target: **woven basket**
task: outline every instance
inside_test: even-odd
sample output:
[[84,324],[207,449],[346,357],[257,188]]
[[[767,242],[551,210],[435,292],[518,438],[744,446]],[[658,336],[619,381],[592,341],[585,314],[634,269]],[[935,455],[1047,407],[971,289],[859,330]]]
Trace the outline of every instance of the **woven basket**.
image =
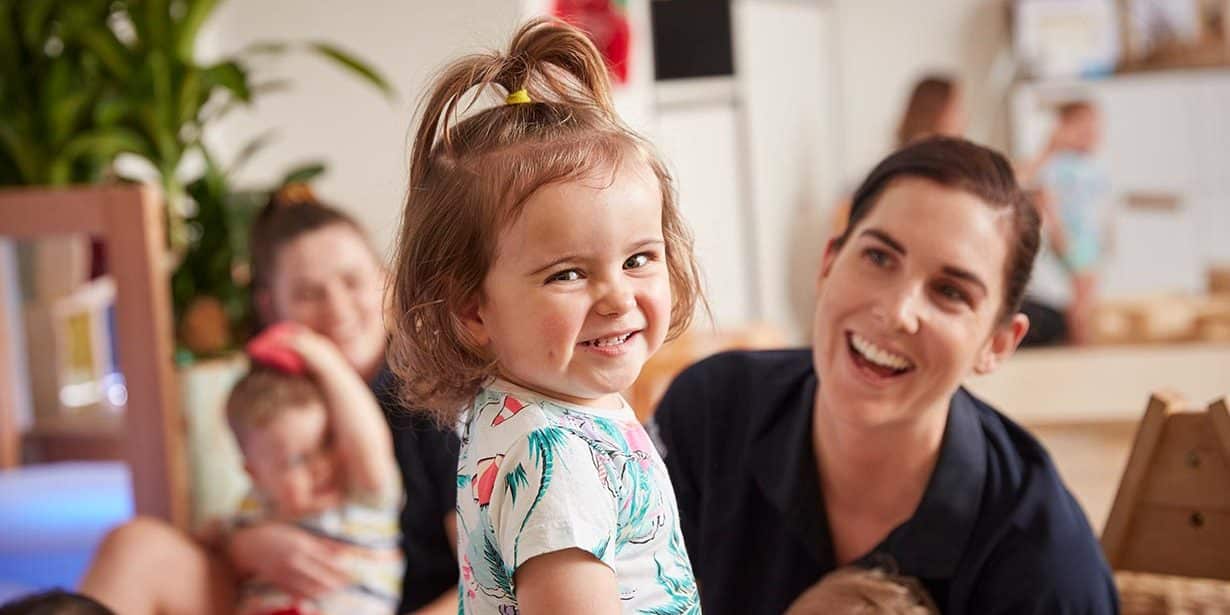
[[1121,571],[1114,574],[1120,593],[1122,615],[1197,615],[1230,614],[1230,582],[1213,580],[1139,573]]

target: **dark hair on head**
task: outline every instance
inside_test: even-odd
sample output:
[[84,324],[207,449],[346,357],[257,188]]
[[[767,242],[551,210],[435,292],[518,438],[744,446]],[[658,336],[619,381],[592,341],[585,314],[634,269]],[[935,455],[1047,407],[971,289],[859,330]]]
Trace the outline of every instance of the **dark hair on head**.
[[[661,221],[672,300],[668,340],[687,328],[697,302],[703,302],[690,234],[677,204],[672,178],[663,160],[647,141],[623,125],[613,106],[605,61],[589,39],[578,29],[558,21],[536,18],[518,29],[507,51],[468,56],[451,64],[437,77],[423,101],[411,153],[410,180],[389,295],[391,340],[388,356],[390,368],[399,378],[401,396],[408,406],[429,409],[441,425],[450,425],[486,382],[496,374],[494,357],[471,339],[460,316],[481,295],[483,282],[494,260],[500,232],[517,217],[535,191],[555,183],[593,179],[606,182],[624,164],[639,165],[655,176],[661,195]],[[524,90],[530,101],[496,105],[461,119],[480,93],[512,94]]]
[[867,217],[878,201],[880,195],[893,180],[903,177],[919,177],[972,194],[994,209],[1001,210],[1011,217],[1010,245],[1005,265],[1004,294],[999,319],[1001,323],[1011,318],[1019,309],[1040,243],[1040,222],[1038,212],[1017,184],[1014,170],[1006,158],[994,150],[960,138],[932,137],[908,145],[888,156],[873,169],[855,192],[846,229],[835,241],[838,246],[844,245],[860,221]]
[[112,611],[102,604],[88,596],[57,589],[28,596],[0,605],[0,615],[115,615]]
[[[288,184],[273,194],[255,218],[250,233],[250,264],[252,297],[255,302],[258,293],[269,290],[277,273],[277,260],[280,250],[287,244],[306,234],[337,225],[352,228],[362,241],[367,242],[366,234],[352,217],[338,209],[317,199],[310,189],[305,184]],[[271,323],[263,322],[260,309],[254,309],[258,330]]]
[[251,431],[265,427],[277,417],[289,411],[296,411],[323,406],[325,399],[319,387],[307,376],[288,374],[269,367],[255,365],[231,389],[225,406],[226,418],[240,447],[244,448],[245,438]]
[[897,146],[901,147],[915,140],[935,134],[940,118],[951,103],[957,91],[957,81],[948,75],[928,75],[919,80],[912,89],[896,133]]

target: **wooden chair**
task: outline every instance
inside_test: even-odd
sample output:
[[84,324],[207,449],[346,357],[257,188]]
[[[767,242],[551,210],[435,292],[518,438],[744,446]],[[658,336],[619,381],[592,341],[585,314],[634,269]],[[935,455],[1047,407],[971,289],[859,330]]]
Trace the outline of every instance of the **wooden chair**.
[[1230,612],[1230,550],[1230,418],[1225,397],[1214,402],[1202,411],[1190,411],[1181,397],[1171,394],[1159,394],[1152,396],[1140,427],[1101,540],[1109,565],[1115,570],[1125,613]]
[[[186,528],[188,519],[187,475],[183,457],[183,437],[172,357],[172,328],[168,276],[162,265],[165,248],[162,201],[156,190],[142,186],[108,186],[61,189],[0,189],[0,237],[27,238],[61,234],[84,233],[100,238],[107,246],[111,274],[116,283],[116,317],[119,342],[119,365],[127,381],[128,397],[125,414],[125,451],[132,478],[136,512],[159,517]],[[17,430],[15,367],[20,358],[12,356],[6,344],[0,344],[0,470],[17,467],[20,459],[20,435]],[[19,325],[19,315],[7,312],[5,301],[0,301],[0,333]]]

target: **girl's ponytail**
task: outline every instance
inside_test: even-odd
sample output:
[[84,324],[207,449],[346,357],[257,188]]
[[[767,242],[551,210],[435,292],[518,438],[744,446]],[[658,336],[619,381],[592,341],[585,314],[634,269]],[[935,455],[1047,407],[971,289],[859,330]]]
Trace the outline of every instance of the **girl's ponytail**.
[[[499,85],[500,96],[507,97],[523,89],[530,105],[539,104],[595,110],[619,123],[611,97],[607,66],[599,51],[580,30],[558,21],[539,17],[522,26],[514,36],[506,53],[490,53],[470,55],[451,64],[433,82],[429,95],[423,102],[413,148],[410,172],[411,186],[418,186],[426,176],[433,156],[455,152],[454,128],[460,118],[486,89]],[[518,109],[521,105],[506,104],[500,113],[526,113]],[[559,114],[526,114],[527,123],[539,118],[559,117]],[[465,103],[467,93],[474,95]]]

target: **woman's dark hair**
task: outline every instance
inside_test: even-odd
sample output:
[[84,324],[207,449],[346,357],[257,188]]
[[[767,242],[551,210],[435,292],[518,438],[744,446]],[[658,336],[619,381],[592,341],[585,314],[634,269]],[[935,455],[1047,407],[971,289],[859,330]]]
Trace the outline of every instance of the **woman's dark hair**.
[[1002,323],[1018,312],[1040,243],[1040,222],[1038,213],[1017,183],[1014,171],[1009,162],[998,152],[963,139],[947,137],[931,137],[908,145],[888,156],[873,169],[854,194],[846,230],[834,240],[838,246],[844,245],[859,222],[869,214],[878,201],[878,197],[893,180],[902,177],[919,177],[972,194],[994,209],[1001,209],[1011,217],[1011,243],[1006,261],[1003,305],[999,315]]
[[[317,199],[308,187],[302,184],[289,184],[274,193],[255,218],[250,233],[250,265],[252,297],[255,302],[258,292],[270,290],[276,270],[278,254],[282,247],[308,233],[336,225],[352,228],[366,242],[366,235],[357,222],[344,212]],[[257,330],[270,323],[263,323],[259,309],[254,309]]]

